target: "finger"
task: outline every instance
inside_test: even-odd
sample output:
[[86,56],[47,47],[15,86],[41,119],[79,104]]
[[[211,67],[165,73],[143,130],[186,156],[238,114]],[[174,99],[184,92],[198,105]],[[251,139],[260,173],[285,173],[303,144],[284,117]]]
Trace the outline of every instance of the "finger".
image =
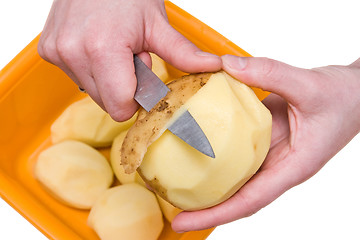
[[[65,44],[60,41],[52,40],[52,36],[42,35],[39,42],[38,47],[38,52],[41,57],[46,61],[55,65],[61,69],[78,87],[85,90],[93,99],[96,103],[104,109],[104,106],[91,76],[89,76],[88,71],[84,72],[79,64],[87,59],[85,58],[78,57],[77,51],[71,49],[70,51],[66,51]],[[68,54],[69,52],[69,57],[64,57]],[[62,44],[55,44],[60,42]],[[77,46],[75,49],[79,49]]]
[[142,53],[138,53],[137,56],[146,64],[149,69],[153,68],[152,67],[152,60],[150,54],[147,52],[140,52]]
[[178,232],[195,231],[209,228],[234,221],[246,217],[250,216],[269,204],[286,191],[299,182],[290,169],[286,166],[276,166],[276,168],[267,168],[259,172],[248,182],[233,196],[228,200],[212,208],[191,212],[182,212],[176,216],[172,223],[172,227],[174,231]]
[[221,69],[221,59],[220,57],[210,53],[202,51],[177,31],[173,28],[165,21],[162,21],[157,27],[154,31],[155,33],[153,37],[151,47],[151,51],[156,53],[167,62],[179,69],[185,72],[206,72],[217,71]]
[[310,81],[313,77],[313,73],[309,70],[298,68],[270,59],[265,58],[239,57],[231,55],[222,56],[223,65],[223,69],[234,77],[248,85],[260,88],[267,91],[273,92],[284,98],[289,102],[295,105],[304,101],[314,89],[312,82]]
[[58,47],[56,43],[56,36],[50,35],[48,35],[44,33],[42,33],[40,37],[39,42],[37,46],[37,51],[41,58],[48,62],[53,64],[57,66],[64,71],[65,71],[70,78],[75,78],[73,73],[66,65],[60,55]]
[[138,108],[138,104],[135,102],[134,97],[137,82],[136,80],[133,59],[133,54],[131,50],[125,47],[122,51],[112,52],[103,51],[104,55],[98,56],[95,55],[91,62],[91,67],[96,86],[103,102],[106,110],[115,121],[124,121],[130,118],[135,113]]
[[[99,93],[97,89],[97,87],[92,76],[87,73],[87,71],[82,71],[78,68],[72,64],[71,68],[64,64],[59,64],[58,66],[66,73],[77,86],[85,91],[104,111],[106,111],[105,107]],[[70,70],[73,69],[75,70]]]
[[48,40],[41,45],[42,53],[51,58],[51,62],[57,66],[65,72],[75,83],[79,87],[85,90],[88,94],[99,106],[105,110],[105,108],[96,86],[93,78],[89,69],[89,60],[80,46],[82,46],[75,40],[69,41],[69,38],[58,38],[55,40]]
[[93,77],[88,75],[84,77],[83,77],[79,83],[79,88],[83,89],[94,101],[97,104],[105,111],[107,111],[99,92],[96,85],[94,79],[92,78]]

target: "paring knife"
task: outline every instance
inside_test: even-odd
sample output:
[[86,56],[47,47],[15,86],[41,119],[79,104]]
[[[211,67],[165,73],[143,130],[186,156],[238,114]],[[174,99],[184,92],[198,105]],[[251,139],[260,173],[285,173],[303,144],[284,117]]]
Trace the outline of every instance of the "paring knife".
[[[142,61],[140,58],[134,55],[135,72],[137,80],[137,87],[134,98],[146,111],[150,111],[163,97],[165,97],[170,90]],[[206,136],[198,124],[192,116],[189,111],[186,111],[171,125],[167,129],[191,146],[204,154],[213,158],[215,157],[215,155],[211,145]]]

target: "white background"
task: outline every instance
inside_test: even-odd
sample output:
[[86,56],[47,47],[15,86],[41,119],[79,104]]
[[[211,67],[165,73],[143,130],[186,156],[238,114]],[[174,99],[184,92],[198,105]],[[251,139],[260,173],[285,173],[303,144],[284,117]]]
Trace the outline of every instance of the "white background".
[[[252,55],[273,58],[299,67],[310,68],[326,65],[339,64],[348,64],[360,57],[360,33],[359,29],[360,19],[358,0],[298,0],[294,1],[278,0],[173,0],[176,4],[209,25]],[[290,190],[270,205],[251,217],[218,227],[210,236],[208,240],[239,239],[255,240],[266,239],[286,240],[305,239],[309,240],[328,239],[337,239],[356,240],[360,239],[360,187],[360,174],[358,174],[360,167],[360,137],[359,135],[331,160],[318,174],[303,184]],[[51,0],[0,0],[0,69],[4,66],[34,38],[42,29],[51,5]],[[45,237],[4,202],[0,198],[0,239],[45,239]]]

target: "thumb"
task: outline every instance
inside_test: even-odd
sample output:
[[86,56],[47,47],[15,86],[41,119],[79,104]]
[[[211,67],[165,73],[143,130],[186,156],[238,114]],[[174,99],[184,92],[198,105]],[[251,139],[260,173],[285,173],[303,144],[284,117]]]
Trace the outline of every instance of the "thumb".
[[310,80],[313,76],[310,70],[294,67],[278,61],[266,58],[246,57],[239,57],[231,55],[224,55],[222,58],[224,70],[231,75],[242,82],[250,86],[260,88],[266,91],[269,91],[279,95],[291,103],[295,105],[302,102],[307,95],[313,90],[312,85]]
[[220,57],[216,55],[206,52],[202,51],[197,47],[190,41],[168,24],[168,22],[164,21],[157,26],[156,34],[156,41],[154,40],[151,45],[151,51],[156,53],[167,62],[182,71],[187,72],[207,72],[216,71],[220,70],[222,65]]

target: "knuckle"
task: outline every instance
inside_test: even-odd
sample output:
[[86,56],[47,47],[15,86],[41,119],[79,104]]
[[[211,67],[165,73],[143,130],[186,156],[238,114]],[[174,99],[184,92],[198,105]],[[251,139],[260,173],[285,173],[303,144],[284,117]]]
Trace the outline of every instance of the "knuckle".
[[274,60],[267,58],[263,58],[263,63],[261,69],[263,75],[267,78],[273,78],[273,76],[277,76],[277,72],[279,65],[278,67],[278,62],[277,62]]
[[[328,73],[323,72],[322,69],[318,68],[319,69],[313,69],[309,70],[309,74],[307,78],[304,81],[304,83],[302,87],[303,88],[303,92],[306,93],[306,94],[308,101],[312,101],[314,103],[313,106],[317,105],[322,104],[323,99],[322,94],[319,93],[319,89],[328,92],[332,92],[332,84],[329,84],[329,75],[326,74]],[[314,104],[317,103],[319,104]]]
[[268,82],[268,85],[271,85],[271,88],[279,89],[278,86],[283,85],[288,82],[291,81],[289,72],[289,68],[282,63],[272,59],[267,58],[263,58],[261,62],[260,69],[261,73],[260,76]]
[[259,207],[261,204],[258,199],[257,199],[253,196],[244,194],[240,194],[240,191],[239,193],[239,202],[244,210],[240,215],[239,217],[249,217],[253,215],[258,212],[261,208],[262,207]]
[[101,58],[101,56],[105,53],[107,48],[108,48],[108,44],[106,41],[99,38],[95,38],[97,39],[88,39],[85,43],[85,50],[87,54],[93,58],[98,59],[96,58]]
[[68,59],[75,55],[78,50],[79,52],[79,45],[76,40],[72,39],[72,38],[60,36],[56,41],[56,50],[59,55],[60,56],[64,59]]
[[51,62],[54,60],[57,53],[55,45],[51,42],[47,40],[40,40],[38,45],[37,48],[38,53],[40,56],[42,58],[47,61]]
[[40,57],[44,58],[46,57],[44,49],[44,45],[40,40],[37,46],[37,51],[40,56]]

